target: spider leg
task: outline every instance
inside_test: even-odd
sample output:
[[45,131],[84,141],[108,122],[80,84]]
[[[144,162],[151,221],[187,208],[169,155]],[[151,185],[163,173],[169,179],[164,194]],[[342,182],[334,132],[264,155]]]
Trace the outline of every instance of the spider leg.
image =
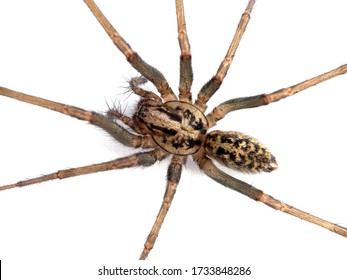
[[141,59],[141,58],[130,46],[120,35],[116,30],[106,18],[97,6],[93,0],[83,0],[87,5],[93,14],[102,26],[113,42],[116,46],[125,56],[128,61],[134,68],[155,85],[164,101],[177,100],[177,98],[173,92],[163,74],[155,68],[151,66]]
[[153,226],[150,232],[144,245],[143,251],[140,257],[140,260],[145,260],[153,247],[165,218],[174,197],[176,190],[177,186],[179,182],[182,171],[182,167],[185,163],[188,157],[184,156],[180,156],[174,155],[169,166],[167,176],[167,185],[162,204]]
[[0,191],[17,187],[21,187],[43,182],[56,179],[62,179],[88,174],[116,169],[127,168],[137,166],[148,166],[153,165],[156,161],[164,159],[168,155],[159,149],[155,149],[147,152],[140,153],[110,161],[97,164],[94,164],[80,167],[62,170],[52,173],[34,178],[18,182],[13,184],[2,186],[0,187]]
[[15,91],[2,87],[0,87],[0,95],[6,96],[17,100],[32,104],[65,114],[78,119],[86,121],[92,124],[101,128],[109,133],[113,137],[118,141],[123,144],[130,147],[134,147],[153,148],[154,146],[153,142],[150,136],[142,136],[136,135],[128,131],[124,128],[109,119],[101,114],[94,112],[85,110],[77,107],[64,104],[33,96],[22,93]]
[[276,199],[271,196],[264,193],[260,190],[252,186],[225,173],[216,167],[211,160],[204,156],[195,156],[194,158],[197,163],[202,170],[211,178],[227,187],[236,191],[256,201],[259,201],[276,210],[279,210],[283,212],[304,220],[311,223],[318,225],[342,236],[347,237],[347,228],[343,227],[307,213],[287,204]]
[[275,102],[285,98],[291,96],[308,88],[333,78],[339,75],[347,73],[347,64],[345,64],[332,70],[304,81],[295,85],[275,91],[271,93],[247,97],[231,99],[218,105],[218,106],[213,109],[211,113],[206,116],[209,122],[210,128],[216,125],[216,122],[225,117],[229,112],[241,109],[257,107]]
[[207,83],[203,86],[198,94],[195,104],[198,107],[205,113],[207,106],[206,104],[208,101],[219,88],[221,85],[228,71],[234,57],[239,44],[248,24],[253,7],[255,3],[255,0],[250,0],[243,14],[242,15],[237,27],[235,34],[227,52],[225,57],[221,63],[217,72]]
[[191,93],[191,87],[193,79],[193,72],[192,68],[191,57],[190,46],[187,34],[184,10],[183,0],[176,0],[176,10],[178,31],[178,35],[179,45],[181,50],[180,61],[180,70],[179,93],[179,100],[189,102],[191,102],[192,98]]

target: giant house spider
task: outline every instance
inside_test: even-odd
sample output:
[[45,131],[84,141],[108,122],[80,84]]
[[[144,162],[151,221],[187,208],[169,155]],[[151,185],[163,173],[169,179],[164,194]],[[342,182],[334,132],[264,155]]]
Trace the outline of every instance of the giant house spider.
[[[13,267],[19,263],[24,269],[39,270],[36,260],[51,270],[58,259],[64,263],[67,270],[85,266],[86,262],[112,264],[115,259],[124,260],[136,258],[161,204],[168,159],[147,168],[137,168],[105,172],[63,180],[53,181],[0,193],[1,229],[1,257],[8,258]],[[188,161],[171,208],[150,256],[150,260],[226,260],[230,263],[271,266],[281,271],[291,263],[308,271],[319,263],[335,268],[342,260],[337,256],[347,248],[344,238],[311,224],[270,209],[216,183],[200,172],[193,161]],[[131,111],[137,99],[134,95],[124,94],[125,80],[137,74],[104,33],[82,1],[62,1],[58,3],[14,1],[0,6],[9,18],[1,17],[3,41],[1,56],[1,85],[25,93],[99,112],[106,110],[105,98],[110,105],[115,99]],[[344,117],[343,94],[347,87],[344,76],[340,76],[275,104],[254,109],[236,111],[226,116],[214,129],[235,130],[254,136],[269,147],[279,163],[279,169],[269,174],[250,175],[228,170],[229,174],[245,181],[282,201],[330,221],[346,226],[346,211],[342,146]],[[337,67],[346,61],[343,55],[347,44],[338,31],[347,23],[337,2],[312,5],[258,1],[229,72],[220,89],[210,100],[208,110],[230,98],[266,93],[294,84]],[[114,141],[99,129],[63,115],[6,98],[1,98],[1,184],[5,184],[62,169],[111,160],[135,152]],[[174,4],[161,1],[127,1],[120,3],[103,3],[99,5],[109,20],[144,60],[162,71],[176,94],[178,85],[178,48]],[[224,2],[214,5],[200,2],[198,13],[194,2],[185,4],[188,34],[192,50],[194,79],[192,92],[194,96],[219,66],[247,1],[231,4]],[[77,263],[74,268],[68,267],[71,262]],[[17,10],[23,6],[23,13]]]

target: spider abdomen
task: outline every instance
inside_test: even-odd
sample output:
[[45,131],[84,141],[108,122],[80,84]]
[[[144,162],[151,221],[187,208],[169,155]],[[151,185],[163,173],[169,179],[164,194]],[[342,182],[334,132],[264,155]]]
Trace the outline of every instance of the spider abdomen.
[[244,172],[258,173],[263,171],[268,172],[275,170],[277,167],[277,163],[274,157],[266,147],[254,138],[239,132],[231,131],[226,132],[224,131],[216,130],[207,134],[204,147],[207,154],[223,164],[231,168]]
[[164,103],[143,100],[145,101],[140,106],[134,117],[137,125],[141,128],[143,133],[150,134],[158,146],[159,146],[169,153],[180,155],[187,155],[196,153],[201,147],[208,128],[208,122],[203,113],[192,104],[180,101],[171,101]]

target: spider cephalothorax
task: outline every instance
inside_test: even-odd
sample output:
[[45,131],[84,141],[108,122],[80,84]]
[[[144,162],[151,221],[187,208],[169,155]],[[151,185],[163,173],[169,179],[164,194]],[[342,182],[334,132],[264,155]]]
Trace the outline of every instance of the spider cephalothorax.
[[[130,80],[130,89],[141,98],[132,118],[115,109],[110,109],[105,115],[18,92],[5,88],[0,88],[1,95],[50,109],[90,123],[103,129],[118,141],[126,146],[143,149],[143,151],[121,158],[106,162],[62,170],[31,179],[0,187],[1,190],[25,186],[54,179],[61,179],[96,172],[138,166],[149,166],[167,157],[172,157],[167,172],[167,186],[159,212],[146,241],[140,258],[145,259],[153,247],[174,196],[187,157],[191,156],[202,171],[213,180],[250,198],[273,208],[321,226],[347,238],[347,229],[307,213],[278,200],[256,188],[225,173],[214,164],[214,159],[226,166],[245,172],[269,172],[277,168],[277,164],[275,158],[264,145],[255,139],[239,132],[230,131],[210,130],[231,111],[262,106],[283,99],[312,86],[347,72],[347,64],[292,86],[269,93],[246,97],[230,99],[213,108],[210,113],[206,114],[208,101],[220,87],[227,73],[250,18],[256,0],[250,0],[239,22],[234,37],[224,58],[215,74],[200,90],[194,103],[190,92],[193,79],[190,48],[187,33],[182,0],[176,0],[176,9],[179,43],[181,52],[180,65],[179,93],[176,97],[162,73],[142,60],[142,59],[119,34],[101,12],[93,0],[84,0],[119,50],[123,53],[128,61],[142,76]],[[156,87],[158,94],[145,90],[140,86],[148,81]],[[125,126],[119,125],[121,121]]]
[[159,147],[172,154],[181,155],[188,155],[196,153],[203,144],[208,125],[207,119],[201,111],[193,105],[189,103],[180,101],[169,101],[164,103],[157,101],[145,99],[139,103],[139,107],[137,111],[134,115],[135,124],[139,127],[142,134],[147,134],[151,136]]

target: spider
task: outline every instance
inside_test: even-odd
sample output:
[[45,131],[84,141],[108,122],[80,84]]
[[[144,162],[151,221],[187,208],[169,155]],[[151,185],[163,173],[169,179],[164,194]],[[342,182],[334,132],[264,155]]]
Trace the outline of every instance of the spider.
[[[197,152],[193,151],[195,152],[193,156],[198,163],[199,161],[199,159],[205,159],[205,156],[198,151]],[[111,109],[110,115],[114,116],[112,117],[117,117],[117,112],[112,110]],[[202,111],[204,110],[204,106],[200,105],[201,108],[199,109]],[[182,160],[182,157],[180,156],[176,156],[176,161],[179,157],[180,160]],[[143,108],[147,109],[147,104],[143,105]],[[129,123],[132,120],[126,119],[124,120]],[[188,110],[190,107],[190,110],[187,111],[190,111],[191,109],[193,107],[188,106]],[[273,159],[272,161],[271,159],[270,163],[274,163]],[[158,110],[162,107],[160,105]],[[139,129],[135,127],[134,130]],[[87,2],[92,3],[91,1],[87,1]],[[203,138],[202,142],[205,141]],[[270,166],[271,166],[273,167],[274,166],[270,164]],[[177,105],[177,103],[173,103],[176,105]],[[160,141],[157,139],[156,139],[156,141]],[[154,96],[153,99],[156,99]],[[169,115],[168,112],[167,115]],[[208,155],[211,156],[211,155],[212,154]],[[147,252],[144,253],[147,254]],[[250,13],[250,8],[249,11]],[[202,118],[201,115],[200,117]],[[158,144],[157,142],[155,143]],[[183,49],[182,51],[184,51]],[[188,99],[187,101],[189,101]],[[124,133],[126,133],[125,131]],[[119,137],[118,135],[117,137]],[[245,186],[247,186],[246,184]],[[247,13],[246,14],[247,16]],[[131,123],[130,124],[131,126]]]

